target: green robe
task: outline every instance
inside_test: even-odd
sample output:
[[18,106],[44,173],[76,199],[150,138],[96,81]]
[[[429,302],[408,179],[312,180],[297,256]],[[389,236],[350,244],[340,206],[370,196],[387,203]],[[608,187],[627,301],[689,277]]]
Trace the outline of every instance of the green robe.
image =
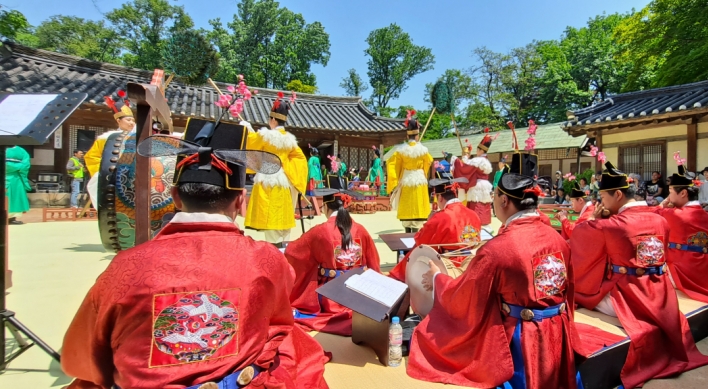
[[6,150],[6,191],[8,198],[10,214],[27,212],[30,208],[28,198],[26,193],[32,189],[28,179],[28,175],[30,168],[30,156],[24,149],[18,146],[15,146]]
[[324,186],[322,182],[322,176],[320,162],[319,157],[315,156],[311,156],[308,162],[308,186],[311,179],[314,179],[316,183],[316,188],[323,188]]
[[500,179],[501,178],[503,174],[503,170],[498,170],[495,174],[493,181],[493,188],[496,188]]
[[343,162],[339,162],[339,166],[338,173],[337,171],[339,177],[346,177],[347,171],[347,165],[342,161]]
[[385,196],[386,192],[385,187],[385,179],[384,174],[381,163],[381,160],[378,156],[374,161],[371,169],[368,176],[367,181],[376,182],[377,177],[379,178],[381,186],[380,190],[381,196]]

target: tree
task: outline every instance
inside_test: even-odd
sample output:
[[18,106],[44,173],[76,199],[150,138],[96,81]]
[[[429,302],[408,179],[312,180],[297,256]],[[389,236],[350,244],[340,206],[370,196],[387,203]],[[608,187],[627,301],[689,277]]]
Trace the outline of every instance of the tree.
[[81,57],[97,61],[119,63],[122,47],[121,39],[116,31],[105,26],[103,21],[96,22],[76,17],[57,15],[43,22],[35,29],[35,35],[37,39],[35,46],[38,48]]
[[211,20],[212,31],[210,37],[219,50],[222,58],[220,69],[216,79],[227,82],[234,82],[239,74],[243,74],[250,85],[280,89],[285,88],[288,82],[298,79],[306,85],[316,86],[316,77],[311,71],[311,64],[327,65],[330,55],[330,46],[329,37],[321,23],[315,22],[308,24],[301,14],[280,7],[278,2],[271,0],[243,0],[237,5],[238,11],[225,28],[220,19]]
[[[441,81],[446,83],[451,90],[455,103],[456,110],[459,111],[466,100],[467,101],[473,99],[478,93],[476,86],[468,73],[458,69],[447,69],[436,81]],[[432,103],[430,98],[434,84],[436,83],[426,83],[424,95],[424,102]]]
[[622,45],[619,59],[632,61],[632,71],[627,90],[636,89],[649,83],[653,87],[659,87],[694,82],[708,79],[708,69],[705,65],[708,61],[708,7],[705,0],[654,0],[641,11],[622,21],[616,30],[616,38]]
[[406,83],[416,75],[432,69],[435,62],[431,49],[421,46],[414,45],[409,35],[396,24],[391,24],[390,26],[372,31],[366,40],[369,46],[364,52],[369,56],[368,65],[368,75],[373,89],[372,98],[374,104],[377,108],[386,108],[391,100],[399,97],[401,93],[407,89]]
[[368,84],[367,86],[354,68],[348,70],[346,77],[342,78],[342,82],[338,85],[345,90],[345,94],[349,96],[361,96],[368,88]]
[[304,93],[313,94],[317,93],[317,88],[311,85],[307,85],[303,83],[299,80],[293,80],[286,85],[285,89],[291,91]]
[[[30,25],[26,18],[21,12],[14,10],[10,10],[8,11],[0,9],[0,38],[14,40],[18,34],[29,29]],[[2,8],[1,4],[0,8]]]
[[478,65],[470,68],[467,72],[474,82],[477,93],[471,104],[466,108],[463,121],[466,127],[477,128],[488,127],[498,129],[504,126],[506,119],[505,108],[512,98],[507,91],[503,82],[509,79],[509,70],[508,63],[510,59],[508,55],[494,52],[485,47],[474,49],[473,54],[477,57]]
[[203,85],[211,75],[214,75],[218,71],[219,55],[202,32],[190,29],[191,30],[180,31],[173,34],[162,47],[162,57],[166,69],[181,77],[184,82],[191,85]]
[[171,6],[167,0],[134,0],[106,14],[106,18],[111,21],[122,38],[123,44],[128,53],[123,56],[124,65],[145,69],[164,68],[162,53],[163,47],[172,35],[193,28],[193,22],[181,6]]

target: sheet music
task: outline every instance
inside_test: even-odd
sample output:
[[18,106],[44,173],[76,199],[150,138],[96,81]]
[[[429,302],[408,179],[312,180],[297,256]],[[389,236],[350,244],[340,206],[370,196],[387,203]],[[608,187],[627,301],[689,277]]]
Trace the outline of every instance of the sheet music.
[[33,121],[34,121],[47,104],[53,101],[59,95],[55,94],[47,94],[37,95],[23,94],[21,95],[8,95],[0,104],[0,135],[18,135]]
[[380,274],[370,269],[361,274],[354,275],[345,282],[345,286],[378,302],[388,307],[392,307],[403,293],[408,289],[406,284]]
[[490,233],[483,229],[481,233],[481,240],[483,241],[487,241],[493,238],[493,237]]
[[408,248],[413,248],[415,245],[415,239],[413,238],[400,238],[401,242]]

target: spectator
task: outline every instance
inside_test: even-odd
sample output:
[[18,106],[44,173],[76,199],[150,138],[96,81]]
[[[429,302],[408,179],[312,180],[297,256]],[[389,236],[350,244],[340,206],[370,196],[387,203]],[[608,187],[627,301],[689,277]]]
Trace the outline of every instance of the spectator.
[[554,200],[555,204],[563,204],[564,200],[565,202],[565,198],[564,189],[561,187],[557,189],[555,198]]
[[667,187],[664,180],[663,180],[660,172],[656,171],[652,172],[652,179],[645,183],[646,189],[646,200],[649,205],[657,205],[661,203],[666,196],[667,192]]
[[636,191],[634,197],[635,201],[644,201],[646,197],[646,192],[644,183],[640,175],[636,173],[632,173],[628,175],[632,180],[631,185],[634,185]]
[[571,199],[569,194],[567,194],[566,193],[565,198],[562,204],[565,205],[570,205],[571,203],[570,201]]
[[699,180],[701,180],[702,184],[699,189],[699,202],[707,212],[708,210],[708,167],[706,167],[700,172],[702,176],[699,176]]
[[563,188],[563,183],[562,172],[560,171],[556,171],[555,175],[556,177],[555,184],[554,182],[553,188],[557,190],[561,188]]
[[590,187],[587,182],[587,179],[585,178],[580,178],[580,183],[579,185],[581,189],[581,191],[587,194],[591,192]]
[[84,152],[80,150],[75,150],[73,158],[72,156],[67,163],[66,167],[68,174],[72,177],[71,186],[71,193],[70,204],[71,208],[78,208],[78,197],[81,190],[81,184],[84,179],[84,171],[86,168],[82,160]]

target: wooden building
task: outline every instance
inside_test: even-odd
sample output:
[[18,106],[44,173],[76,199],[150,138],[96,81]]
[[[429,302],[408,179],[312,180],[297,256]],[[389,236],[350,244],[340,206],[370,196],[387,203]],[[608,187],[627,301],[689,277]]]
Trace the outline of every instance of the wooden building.
[[[539,157],[539,176],[551,176],[559,170],[565,173],[578,171],[578,153],[586,144],[587,136],[573,137],[563,131],[562,123],[551,124],[538,126],[536,137],[536,153]],[[497,162],[504,156],[513,152],[512,132],[508,130],[499,131],[489,134],[493,137],[498,135],[497,139],[493,141],[488,153],[488,158],[492,163],[494,171],[498,170]],[[434,160],[442,160],[444,151],[460,157],[462,153],[459,140],[455,137],[421,142],[427,147]],[[467,139],[472,147],[472,154],[476,153],[476,148],[485,134],[468,135],[461,138],[463,145]],[[580,172],[593,167],[594,157],[580,155]],[[520,149],[524,149],[525,141],[528,137],[527,128],[517,128],[516,132]],[[389,151],[383,158],[387,159],[392,155],[393,151]]]
[[[40,172],[65,173],[65,165],[75,149],[88,150],[96,137],[105,132],[115,130],[116,126],[112,111],[104,102],[104,96],[114,96],[130,82],[147,83],[151,81],[153,72],[93,61],[53,52],[29,48],[6,41],[0,48],[0,92],[21,93],[58,93],[77,92],[89,94],[86,102],[65,122],[61,131],[57,131],[52,140],[45,145],[27,148],[32,157],[31,179],[35,179]],[[368,168],[374,158],[372,146],[383,147],[396,143],[405,137],[404,120],[378,117],[366,108],[359,97],[336,97],[298,93],[286,125],[287,130],[293,133],[306,154],[308,144],[319,147],[322,164],[328,164],[327,155],[341,154],[347,166]],[[175,131],[181,131],[190,117],[215,119],[220,110],[214,104],[219,94],[210,86],[188,86],[174,80],[165,91],[170,105]],[[258,94],[246,103],[242,116],[256,129],[267,126],[269,111],[277,95],[277,90],[258,89]],[[240,122],[227,114],[223,120],[227,122]],[[228,84],[216,83],[224,92]]]
[[564,129],[572,136],[595,137],[597,145],[618,168],[627,173],[638,173],[646,180],[650,179],[652,171],[660,171],[665,178],[677,171],[677,166],[673,159],[673,154],[680,150],[682,158],[686,158],[688,169],[692,171],[700,170],[708,165],[708,81],[621,94],[589,107],[568,113],[568,121],[564,123]]

